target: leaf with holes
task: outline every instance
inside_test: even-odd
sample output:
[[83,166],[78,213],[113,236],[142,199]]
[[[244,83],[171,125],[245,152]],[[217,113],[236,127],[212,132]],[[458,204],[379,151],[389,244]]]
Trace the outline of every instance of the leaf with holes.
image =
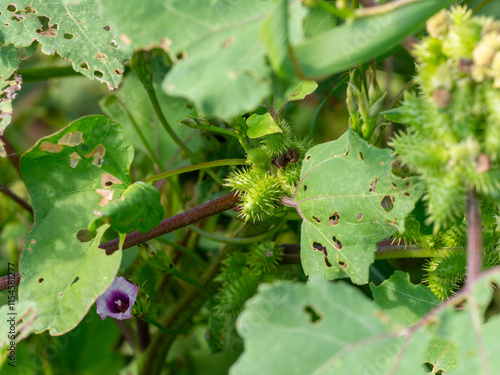
[[430,364],[435,375],[440,368],[453,369],[453,374],[495,374],[500,365],[499,349],[500,317],[496,313],[483,324],[486,310],[494,304],[496,287],[500,282],[500,267],[486,272],[472,285],[462,291],[460,298],[440,304],[412,327],[397,326],[396,316],[366,297],[357,289],[344,283],[331,283],[313,277],[308,285],[286,282],[261,285],[257,294],[247,302],[245,310],[238,316],[237,329],[245,344],[245,350],[230,371],[230,375],[270,374],[277,375],[300,374],[321,374],[326,375],[349,374],[370,374],[377,375],[400,374],[411,375],[428,374],[429,370],[423,363]]
[[126,142],[119,124],[104,116],[88,116],[75,121],[57,133],[41,139],[35,146],[21,157],[21,168],[22,176],[31,194],[35,216],[35,222],[26,242],[20,261],[21,282],[19,289],[19,299],[37,302],[38,316],[34,324],[35,332],[48,331],[53,335],[60,335],[74,328],[85,315],[96,299],[111,283],[119,268],[121,257],[121,251],[108,256],[98,246],[107,225],[100,227],[93,241],[82,243],[77,238],[77,233],[88,226],[95,216],[94,211],[101,210],[108,202],[121,196],[130,183],[129,170],[134,154],[133,148]]
[[417,178],[400,179],[392,174],[391,169],[392,158],[390,150],[376,148],[368,144],[350,129],[340,139],[313,147],[305,156],[301,172],[301,178],[293,197],[288,204],[295,207],[303,219],[301,238],[301,259],[306,274],[320,276],[327,279],[350,277],[354,283],[361,284],[368,282],[369,267],[373,262],[377,243],[399,231],[403,231],[405,218],[411,211],[422,194]]
[[0,39],[5,44],[11,43],[18,47],[28,47],[35,41],[40,42],[42,52],[49,55],[58,54],[63,58],[71,61],[74,70],[91,79],[95,79],[107,83],[109,88],[116,88],[121,81],[124,69],[123,62],[128,58],[128,54],[121,50],[114,39],[114,33],[111,28],[97,13],[97,4],[92,0],[71,3],[37,0],[14,0],[7,2],[3,2],[3,6],[0,10],[0,23],[3,27]]
[[343,283],[332,283],[313,278],[307,286],[299,283],[281,282],[260,286],[258,294],[248,301],[245,309],[240,315],[237,322],[237,329],[245,344],[245,350],[230,371],[230,375],[270,374],[277,375],[300,374],[372,374],[376,375],[399,374],[422,374],[421,361],[427,339],[422,332],[417,332],[408,341],[409,332],[391,332],[385,323],[388,319],[374,302],[365,297],[359,290]]
[[93,231],[102,224],[109,223],[113,229],[122,234],[138,230],[142,233],[149,231],[158,225],[163,218],[164,212],[161,202],[161,198],[160,194],[156,188],[142,181],[138,181],[127,188],[123,193],[120,198],[106,204],[99,210],[93,211],[97,217],[90,223],[89,230]]

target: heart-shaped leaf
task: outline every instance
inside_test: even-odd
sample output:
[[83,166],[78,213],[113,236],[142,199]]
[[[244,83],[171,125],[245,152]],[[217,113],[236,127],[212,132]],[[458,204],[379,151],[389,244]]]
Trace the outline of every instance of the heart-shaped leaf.
[[373,262],[377,243],[399,231],[403,231],[406,216],[412,211],[416,202],[423,193],[415,178],[400,179],[391,173],[391,164],[394,160],[389,149],[379,149],[369,145],[350,129],[340,139],[313,147],[306,155],[302,166],[301,177],[291,204],[295,206],[303,219],[301,238],[301,259],[306,274],[320,276],[327,279],[350,277],[353,282],[360,284],[368,282],[369,267]]
[[98,247],[102,236],[108,225],[102,225],[93,241],[82,243],[77,238],[77,232],[86,228],[95,216],[93,211],[102,209],[107,202],[114,198],[119,198],[130,183],[129,170],[134,154],[133,148],[125,141],[121,128],[117,123],[104,116],[88,116],[75,121],[62,130],[41,140],[21,158],[21,169],[24,180],[31,194],[35,216],[35,222],[28,236],[20,261],[21,282],[19,288],[19,299],[37,302],[38,315],[33,327],[37,333],[47,330],[53,335],[60,335],[74,328],[85,315],[96,299],[109,286],[117,272],[121,261],[121,251],[108,256]]

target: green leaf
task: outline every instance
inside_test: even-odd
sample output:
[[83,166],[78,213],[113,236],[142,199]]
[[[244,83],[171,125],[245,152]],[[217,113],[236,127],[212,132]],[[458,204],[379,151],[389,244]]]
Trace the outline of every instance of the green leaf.
[[32,198],[35,220],[32,230],[27,237],[20,261],[21,282],[19,288],[19,300],[36,301],[39,313],[34,325],[35,332],[47,330],[53,335],[63,334],[76,326],[97,298],[109,286],[117,272],[121,259],[121,251],[108,256],[98,247],[102,236],[108,225],[99,228],[97,236],[92,241],[83,243],[77,239],[77,232],[86,228],[94,217],[93,211],[102,209],[102,205],[122,194],[130,183],[129,170],[134,154],[132,147],[126,143],[120,126],[105,116],[88,116],[75,121],[57,133],[41,139],[35,146],[21,157],[21,172]]
[[339,139],[313,147],[305,156],[301,172],[301,179],[296,189],[291,205],[295,206],[303,219],[301,238],[301,258],[305,273],[309,275],[318,275],[327,279],[350,277],[354,283],[361,284],[368,282],[369,267],[373,262],[377,243],[403,229],[406,216],[412,211],[415,203],[422,194],[417,178],[400,179],[392,174],[391,169],[392,158],[390,149],[378,149],[368,144],[350,129]]
[[319,7],[309,8],[309,13],[304,21],[304,36],[307,38],[311,38],[333,29],[337,25],[337,21],[336,17],[327,11]]
[[392,121],[396,123],[403,123],[404,113],[404,108],[402,107],[397,107],[399,108],[395,108],[381,112],[380,112],[387,120]]
[[[279,74],[285,74],[290,77],[298,74],[301,78],[315,79],[344,71],[358,64],[390,50],[412,33],[422,27],[427,19],[444,7],[451,5],[455,1],[424,0],[420,1],[397,1],[357,12],[357,18],[349,20],[337,28],[330,30],[296,44],[288,44],[286,20],[282,12],[274,12],[266,22],[272,26],[264,37],[264,42],[274,70]],[[333,53],[324,53],[331,50]]]
[[110,88],[117,88],[121,80],[124,69],[123,62],[129,57],[118,46],[114,40],[115,33],[106,22],[96,13],[97,7],[95,0],[89,0],[76,3],[63,3],[54,1],[34,0],[14,0],[8,2],[6,7],[0,10],[0,22],[3,26],[0,36],[0,41],[6,44],[12,43],[18,47],[28,47],[35,41],[40,42],[42,52],[49,55],[58,54],[62,57],[71,61],[74,70],[91,79],[95,79],[107,83]]
[[283,133],[281,129],[275,122],[269,113],[262,115],[252,114],[246,121],[248,127],[247,134],[248,138],[258,138],[266,135],[280,132]]
[[10,356],[11,342],[15,342],[16,345],[25,338],[29,336],[33,331],[32,323],[37,314],[37,307],[35,303],[31,301],[20,301],[16,300],[15,291],[15,287],[7,290],[5,301],[11,302],[0,307],[0,313],[4,318],[0,323],[0,335],[1,333],[0,348],[1,356],[3,361],[6,352]]
[[452,340],[440,337],[434,337],[428,345],[424,355],[425,361],[434,365],[435,364],[437,370],[441,370],[445,372],[457,367],[458,363],[457,350],[457,344]]
[[[161,1],[149,0],[143,1],[139,8],[136,1],[128,0],[121,1],[119,8],[113,0],[100,0],[105,18],[111,20],[121,39],[123,45],[131,50],[158,46],[168,52],[175,64],[163,83],[163,89],[168,95],[185,97],[195,103],[199,117],[215,116],[230,120],[237,115],[254,109],[271,91],[271,69],[266,63],[264,47],[259,37],[259,32],[262,22],[277,5],[271,1],[218,0],[207,2],[196,0],[165,0]],[[300,25],[293,22],[296,35],[301,32]]]
[[392,319],[400,325],[407,327],[415,323],[433,308],[437,306],[440,302],[430,289],[423,285],[415,285],[410,282],[408,273],[400,271],[396,271],[389,280],[384,281],[380,286],[370,285],[374,300]]
[[299,83],[293,86],[285,93],[284,97],[280,98],[281,97],[276,97],[273,104],[276,111],[278,111],[284,107],[288,102],[293,101],[303,100],[307,95],[309,95],[315,91],[318,85],[315,81],[300,81]]
[[308,286],[296,283],[282,282],[260,286],[258,294],[248,301],[245,309],[239,317],[237,323],[237,328],[245,343],[245,349],[243,354],[231,369],[230,375],[265,374],[281,375],[296,374],[381,374],[424,374],[420,364],[426,341],[425,336],[418,332],[410,342],[405,342],[403,335],[391,334],[384,323],[385,317],[375,304],[367,298],[357,289],[342,283],[329,283],[323,280],[312,279]]
[[158,225],[163,218],[164,210],[161,204],[161,198],[160,194],[156,188],[144,182],[140,181],[129,186],[123,193],[119,199],[116,199],[105,205],[102,209],[94,211],[97,218],[92,221],[89,226],[89,230],[93,231],[102,224],[109,223],[112,228],[121,234],[128,233],[137,230],[142,233],[147,232]]

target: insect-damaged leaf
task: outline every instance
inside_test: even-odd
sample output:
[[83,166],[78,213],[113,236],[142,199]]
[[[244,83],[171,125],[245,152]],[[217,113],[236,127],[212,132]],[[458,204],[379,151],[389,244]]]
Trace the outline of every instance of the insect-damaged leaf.
[[137,230],[144,233],[158,225],[163,218],[164,210],[161,204],[161,196],[157,189],[146,183],[139,181],[128,187],[119,199],[114,200],[99,210],[94,212],[98,217],[91,222],[89,229],[92,231],[104,223],[109,223],[113,229],[122,234]]
[[343,283],[331,283],[313,278],[308,286],[297,283],[283,282],[261,285],[256,296],[247,301],[245,310],[238,316],[237,329],[245,344],[245,350],[238,360],[231,368],[230,375],[270,374],[277,375],[302,374],[318,374],[326,375],[349,374],[357,375],[366,374],[382,375],[393,374],[424,374],[420,364],[427,337],[419,332],[413,336],[410,342],[406,342],[402,334],[392,332],[385,324],[388,319],[373,301],[368,299],[358,290]]
[[400,179],[391,173],[391,151],[387,149],[378,149],[366,143],[350,129],[339,139],[313,147],[306,155],[302,166],[301,177],[293,198],[294,204],[303,219],[301,238],[301,259],[306,274],[317,275],[327,279],[350,277],[353,282],[360,284],[368,282],[369,266],[373,263],[376,243],[403,229],[405,218],[413,209],[415,202],[420,198],[422,191],[415,178]]
[[[393,374],[418,375],[430,372],[421,365],[428,362],[437,372],[440,368],[453,369],[453,374],[495,374],[500,365],[499,349],[500,319],[497,314],[491,317],[483,324],[485,312],[491,304],[496,285],[500,282],[500,268],[488,271],[455,302],[430,311],[426,318],[413,320],[420,326],[394,328],[402,321],[389,311],[389,305],[383,308],[374,301],[367,298],[357,289],[343,283],[330,283],[313,277],[308,286],[289,282],[279,282],[261,285],[257,294],[247,301],[245,310],[238,316],[237,329],[245,344],[244,352],[230,370],[230,375],[272,374],[277,375],[299,374],[336,375],[340,374],[361,375],[384,375]],[[455,308],[460,302],[460,309]]]
[[128,58],[128,54],[123,52],[113,38],[114,32],[111,28],[97,13],[97,5],[94,0],[82,1],[76,3],[38,0],[14,0],[1,3],[4,5],[0,9],[0,24],[3,25],[0,41],[6,44],[12,43],[17,47],[28,47],[35,41],[40,42],[42,52],[49,55],[58,54],[62,57],[71,61],[74,70],[91,79],[95,79],[107,83],[109,87],[117,88],[121,81],[124,68],[122,62]]
[[[26,48],[18,48],[11,44],[7,45],[2,45],[0,44],[0,122],[0,135],[3,135],[5,129],[11,120],[12,110],[12,103],[21,87],[22,81],[22,77],[16,74],[13,74],[18,68],[21,61],[26,60],[35,52],[38,43],[34,43],[30,46]],[[0,157],[5,157],[6,153],[4,149],[2,140],[0,140]]]
[[134,154],[133,148],[127,144],[119,125],[105,116],[88,116],[75,121],[59,132],[41,139],[35,146],[21,157],[21,169],[23,178],[31,194],[35,216],[35,222],[26,242],[20,261],[21,282],[19,289],[19,299],[37,302],[38,315],[33,327],[37,333],[49,329],[51,335],[60,335],[74,328],[85,315],[96,299],[110,285],[120,265],[121,251],[109,256],[97,246],[108,225],[99,228],[96,238],[89,242],[82,243],[77,238],[77,232],[86,228],[95,216],[93,211],[102,209],[107,202],[120,196],[130,183],[129,170]]

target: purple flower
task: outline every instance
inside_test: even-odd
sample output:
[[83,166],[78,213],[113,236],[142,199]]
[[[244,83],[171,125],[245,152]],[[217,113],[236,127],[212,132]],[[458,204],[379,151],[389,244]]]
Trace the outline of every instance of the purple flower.
[[120,320],[132,318],[131,311],[137,297],[138,287],[124,279],[125,278],[115,276],[115,278],[108,288],[97,300],[97,312],[103,320],[108,316]]

